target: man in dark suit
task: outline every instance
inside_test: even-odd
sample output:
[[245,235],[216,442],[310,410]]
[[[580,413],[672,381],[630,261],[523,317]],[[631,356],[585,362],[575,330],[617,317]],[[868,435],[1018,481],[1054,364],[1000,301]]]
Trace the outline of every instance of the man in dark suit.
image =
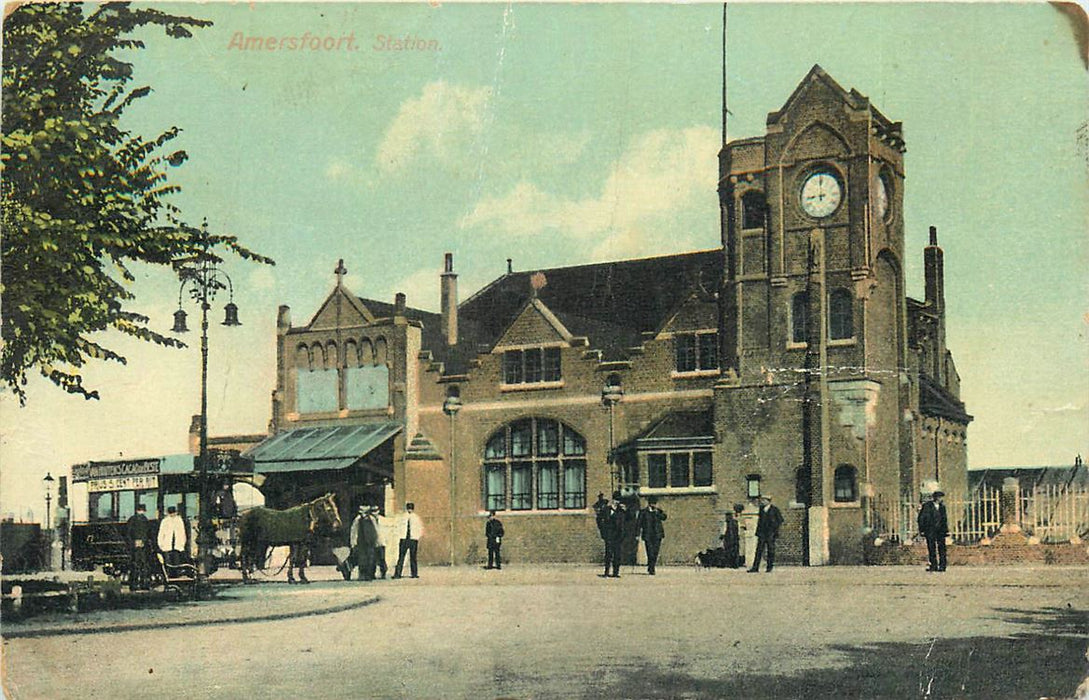
[[614,492],[613,499],[609,504],[598,511],[597,524],[600,534],[604,542],[604,577],[610,577],[619,578],[619,568],[626,516],[624,506],[619,500],[620,494]]
[[654,495],[647,498],[648,505],[638,513],[638,527],[645,545],[647,556],[647,570],[649,575],[655,575],[655,569],[660,549],[661,542],[664,538],[664,527],[663,522],[667,519],[667,515],[656,506],[657,499]]
[[772,504],[772,498],[766,495],[761,497],[761,505],[759,513],[756,532],[757,538],[757,547],[752,566],[748,571],[753,574],[758,571],[761,560],[766,552],[767,564],[765,571],[769,572],[773,569],[775,552],[775,544],[783,518],[778,508]]
[[127,520],[126,528],[129,551],[130,568],[129,573],[129,584],[130,590],[146,590],[150,588],[149,564],[151,524],[146,515],[146,505],[141,503],[136,506],[135,513]]
[[504,536],[504,529],[500,520],[495,517],[495,510],[489,512],[488,520],[486,521],[485,532],[488,554],[488,560],[487,569],[501,569],[501,557],[500,553],[502,537]]
[[945,494],[940,491],[935,491],[932,496],[932,501],[925,503],[919,512],[918,519],[919,532],[926,538],[929,563],[928,571],[942,572],[946,570],[946,538],[949,532],[947,512],[942,500]]

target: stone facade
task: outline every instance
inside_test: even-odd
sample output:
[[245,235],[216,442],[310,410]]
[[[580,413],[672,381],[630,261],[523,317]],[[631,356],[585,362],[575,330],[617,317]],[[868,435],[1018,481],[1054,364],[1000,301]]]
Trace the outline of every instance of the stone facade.
[[492,507],[505,524],[504,555],[514,561],[594,561],[602,555],[591,503],[618,490],[633,507],[652,494],[669,516],[660,558],[667,562],[690,562],[696,552],[716,545],[725,513],[758,493],[772,495],[786,517],[779,549],[782,561],[813,564],[862,562],[868,499],[914,497],[935,478],[947,490],[965,484],[967,415],[959,399],[959,379],[946,346],[942,256],[934,234],[926,251],[927,299],[918,303],[904,295],[903,146],[900,125],[814,67],[779,111],[769,114],[767,135],[726,144],[721,154],[722,249],[548,270],[510,271],[459,304],[452,258],[448,255],[440,280],[441,314],[410,308],[400,294],[393,304],[353,296],[342,284],[343,265],[333,292],[308,324],[293,327],[287,307],[281,307],[278,326],[278,382],[273,396],[272,431],[392,420],[402,428],[385,447],[388,467],[330,472],[327,481],[343,493],[346,507],[374,501],[395,512],[412,500],[427,526],[420,554],[425,562],[470,563],[484,560],[483,522]]

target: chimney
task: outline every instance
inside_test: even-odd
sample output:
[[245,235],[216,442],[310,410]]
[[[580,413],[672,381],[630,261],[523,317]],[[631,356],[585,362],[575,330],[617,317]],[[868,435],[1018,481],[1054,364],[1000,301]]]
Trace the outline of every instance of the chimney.
[[406,299],[406,295],[402,292],[398,292],[395,294],[394,315],[394,319],[402,319],[405,317],[407,304]]
[[189,450],[190,454],[195,456],[199,454],[201,420],[201,416],[198,414],[192,416],[188,434]]
[[924,250],[925,286],[925,300],[928,306],[937,313],[944,312],[944,284],[943,261],[943,250],[938,246],[937,237],[937,229],[932,225],[929,229],[929,244]]
[[286,305],[280,305],[278,310],[277,321],[277,331],[280,335],[286,333],[291,327],[290,307]]
[[933,340],[933,365],[930,369],[930,373],[942,387],[947,387],[946,354],[946,333],[945,328],[943,250],[938,246],[936,226],[930,226],[929,231],[929,244],[924,250],[925,286],[925,301],[928,308],[937,318],[936,336]]
[[446,253],[444,260],[444,270],[441,276],[440,288],[441,296],[441,318],[443,335],[448,345],[456,345],[458,340],[457,295],[457,275],[453,270],[453,258],[452,253]]

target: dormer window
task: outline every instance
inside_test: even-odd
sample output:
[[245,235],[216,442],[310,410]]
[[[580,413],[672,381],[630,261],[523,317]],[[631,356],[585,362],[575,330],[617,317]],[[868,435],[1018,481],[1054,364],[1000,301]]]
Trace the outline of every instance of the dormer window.
[[519,350],[509,350],[503,353],[503,383],[507,385],[534,384],[557,382],[561,381],[561,349],[557,347],[546,347],[542,348],[530,348]]
[[676,363],[675,368],[676,373],[680,374],[706,372],[714,372],[719,369],[718,354],[718,340],[716,331],[703,331],[691,333],[677,333],[674,337]]

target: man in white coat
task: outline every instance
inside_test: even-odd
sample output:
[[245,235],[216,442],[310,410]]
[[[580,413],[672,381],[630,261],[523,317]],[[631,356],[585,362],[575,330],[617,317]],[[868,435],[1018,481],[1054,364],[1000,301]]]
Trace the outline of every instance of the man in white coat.
[[414,504],[410,502],[405,505],[406,511],[398,521],[397,534],[399,538],[399,550],[398,559],[393,578],[398,579],[402,577],[403,566],[406,552],[410,554],[410,573],[412,578],[418,578],[417,556],[418,542],[423,534],[423,525],[422,520],[414,511]]
[[164,558],[167,565],[176,566],[184,562],[187,540],[186,536],[185,523],[178,513],[175,506],[170,506],[166,517],[160,522],[157,539],[158,548],[164,553]]

